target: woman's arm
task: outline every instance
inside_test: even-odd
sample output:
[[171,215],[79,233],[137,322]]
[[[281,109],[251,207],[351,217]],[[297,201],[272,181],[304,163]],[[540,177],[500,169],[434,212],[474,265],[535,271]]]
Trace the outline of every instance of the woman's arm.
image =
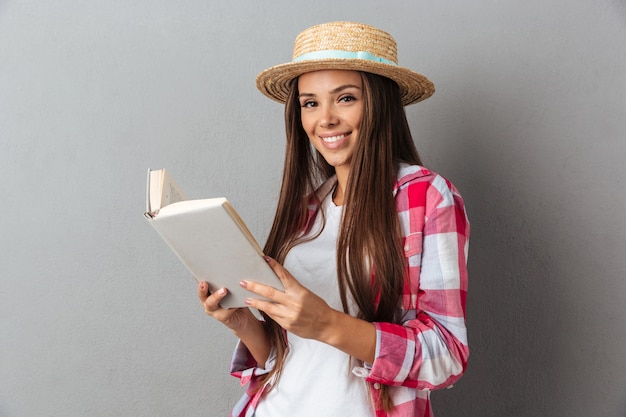
[[462,198],[451,183],[439,176],[433,174],[406,185],[400,190],[397,197],[402,218],[407,220],[403,223],[409,275],[403,306],[405,320],[402,324],[384,323],[375,323],[377,330],[377,354],[368,378],[373,381],[390,385],[401,385],[424,389],[434,389],[446,387],[455,382],[465,371],[469,354],[465,323],[467,287],[467,258],[469,227]]

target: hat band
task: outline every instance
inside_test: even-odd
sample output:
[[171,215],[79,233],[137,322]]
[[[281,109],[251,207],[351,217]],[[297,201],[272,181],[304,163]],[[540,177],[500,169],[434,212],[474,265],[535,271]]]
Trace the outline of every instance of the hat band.
[[321,51],[316,51],[304,54],[294,58],[292,62],[299,62],[308,60],[329,59],[359,59],[387,64],[397,66],[397,63],[375,55],[369,52],[365,51],[351,52],[353,51],[331,50],[325,50]]

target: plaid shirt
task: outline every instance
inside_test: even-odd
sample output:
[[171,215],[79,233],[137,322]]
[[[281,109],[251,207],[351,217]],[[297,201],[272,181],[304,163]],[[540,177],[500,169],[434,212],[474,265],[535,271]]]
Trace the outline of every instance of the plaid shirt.
[[[433,417],[429,390],[451,387],[465,371],[469,354],[465,323],[467,286],[467,262],[469,226],[462,199],[455,187],[444,178],[422,167],[401,165],[394,191],[402,231],[407,273],[399,314],[403,323],[374,323],[377,333],[375,361],[352,371],[365,378],[369,385],[373,404],[378,404],[381,384],[390,386],[394,409],[388,413],[376,408],[376,417]],[[240,378],[242,385],[249,384],[247,391],[232,411],[231,417],[252,417],[264,391],[258,388],[258,377],[273,368],[274,359],[270,358],[263,368],[258,367],[244,345],[240,343],[236,347],[231,366],[231,374]],[[330,180],[319,189],[330,189],[336,180]],[[314,218],[317,211],[317,205],[311,207],[310,219]]]

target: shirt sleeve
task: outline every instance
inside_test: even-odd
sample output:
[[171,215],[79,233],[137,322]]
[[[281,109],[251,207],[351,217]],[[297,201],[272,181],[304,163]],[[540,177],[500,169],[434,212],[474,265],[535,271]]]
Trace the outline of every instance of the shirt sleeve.
[[410,226],[409,237],[421,236],[421,248],[407,258],[408,266],[407,283],[404,296],[404,320],[401,324],[387,323],[375,323],[377,334],[375,359],[367,378],[370,382],[396,386],[404,386],[424,390],[437,389],[449,386],[459,379],[466,369],[469,353],[465,323],[466,311],[465,304],[467,292],[467,262],[469,226],[462,198],[452,184],[439,175],[430,181],[409,186],[405,193],[405,219]]
[[230,368],[231,375],[241,379],[241,386],[245,385],[255,377],[267,374],[273,369],[276,358],[276,353],[274,349],[270,352],[269,357],[264,367],[259,366],[259,365],[253,357],[246,346],[239,340],[233,353]]

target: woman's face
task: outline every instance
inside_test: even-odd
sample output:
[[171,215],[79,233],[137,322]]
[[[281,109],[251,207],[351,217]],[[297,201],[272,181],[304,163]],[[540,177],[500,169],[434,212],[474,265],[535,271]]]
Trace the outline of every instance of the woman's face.
[[298,80],[299,101],[301,108],[301,115],[302,125],[312,144],[335,170],[348,172],[352,158],[358,139],[358,134],[363,112],[363,95],[361,74],[355,71],[339,70],[324,70],[302,74]]

